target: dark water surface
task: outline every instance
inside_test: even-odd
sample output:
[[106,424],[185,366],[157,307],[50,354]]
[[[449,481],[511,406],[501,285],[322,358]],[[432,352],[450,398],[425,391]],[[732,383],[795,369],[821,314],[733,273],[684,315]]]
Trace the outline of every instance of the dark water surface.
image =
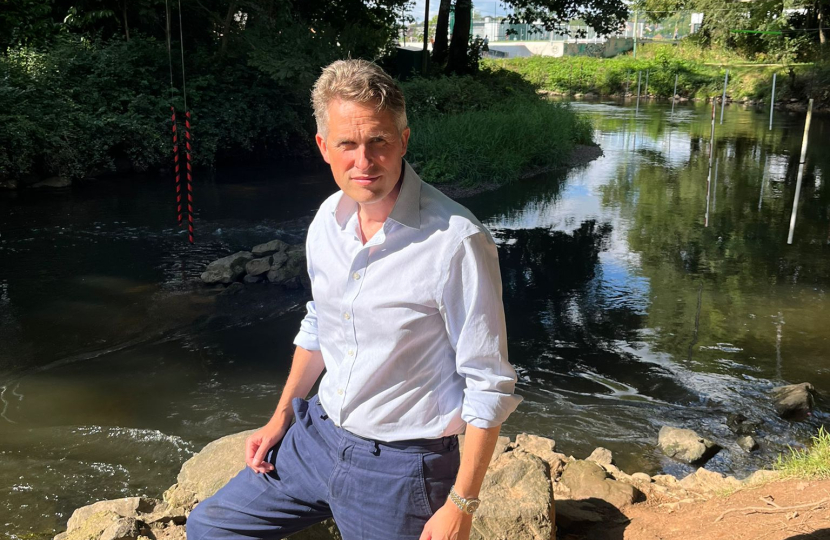
[[[506,434],[525,431],[555,438],[561,451],[583,458],[597,445],[611,448],[623,470],[683,474],[689,469],[669,461],[653,449],[662,424],[693,428],[726,447],[707,467],[741,476],[772,461],[786,445],[803,443],[827,419],[825,400],[810,421],[793,425],[775,418],[767,393],[776,384],[810,381],[826,396],[830,391],[830,143],[830,121],[814,118],[794,245],[786,245],[804,117],[780,113],[771,132],[766,111],[729,107],[715,143],[716,174],[708,183],[709,109],[702,105],[645,105],[638,110],[612,103],[577,103],[573,106],[592,118],[605,156],[581,168],[528,181],[464,200],[500,241],[511,358],[520,373],[519,391],[526,399],[504,428]],[[303,313],[304,294],[257,286],[235,296],[219,296],[191,284],[208,261],[275,237],[299,243],[318,205],[335,187],[325,169],[222,170],[215,179],[197,179],[197,245],[191,248],[172,218],[173,196],[168,183],[139,178],[82,184],[66,192],[0,193],[0,530],[9,538],[48,536],[63,527],[73,508],[101,499],[143,494],[156,497],[173,482],[180,464],[211,439],[262,424],[270,415],[289,367],[293,337]],[[738,448],[724,421],[733,410],[762,421],[762,450],[750,456]]]

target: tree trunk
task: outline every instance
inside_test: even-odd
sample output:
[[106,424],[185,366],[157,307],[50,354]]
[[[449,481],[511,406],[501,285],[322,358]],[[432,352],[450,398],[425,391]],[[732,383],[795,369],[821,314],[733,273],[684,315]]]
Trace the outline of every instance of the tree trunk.
[[825,13],[826,9],[823,3],[819,3],[818,10],[818,23],[819,37],[820,43],[822,48],[824,48],[827,42],[826,31],[824,25],[825,17]]
[[223,25],[222,35],[220,43],[220,54],[224,54],[226,50],[229,32],[235,11],[236,2],[232,1],[229,6],[226,15]]
[[452,0],[441,0],[438,15],[433,47],[432,58],[433,64],[437,66],[441,66],[447,61],[448,47],[449,19]]
[[128,23],[127,8],[127,0],[122,0],[121,5],[122,3],[122,14],[125,33],[126,41],[130,42],[130,36]]
[[464,74],[470,72],[469,59],[469,37],[472,19],[472,0],[456,0],[455,15],[455,20],[449,50],[447,69],[447,73]]

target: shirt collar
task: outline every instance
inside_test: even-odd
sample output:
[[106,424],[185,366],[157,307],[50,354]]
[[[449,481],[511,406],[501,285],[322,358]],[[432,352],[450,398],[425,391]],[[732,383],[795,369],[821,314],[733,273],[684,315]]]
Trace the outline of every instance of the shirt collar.
[[[419,229],[421,224],[420,213],[420,197],[422,181],[406,160],[403,160],[403,182],[394,207],[388,218],[409,228]],[[350,218],[358,209],[358,203],[341,191],[340,197],[332,214],[341,229],[345,228]]]

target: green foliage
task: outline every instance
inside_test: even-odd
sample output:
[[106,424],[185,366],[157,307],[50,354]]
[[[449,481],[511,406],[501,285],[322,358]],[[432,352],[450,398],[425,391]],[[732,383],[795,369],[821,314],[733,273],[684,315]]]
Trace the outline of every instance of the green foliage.
[[717,64],[741,63],[737,66],[728,66],[730,73],[728,95],[733,99],[765,99],[770,95],[772,74],[778,72],[778,97],[803,97],[805,85],[814,88],[821,84],[823,69],[820,65],[814,67],[800,66],[793,68],[794,78],[781,77],[789,71],[779,66],[757,66],[748,64],[746,58],[719,48],[703,48],[687,40],[678,45],[664,44],[648,44],[638,49],[638,59],[628,55],[605,59],[588,57],[534,57],[503,60],[488,60],[486,65],[514,71],[543,90],[561,94],[594,93],[605,95],[623,94],[626,90],[636,95],[638,71],[642,73],[642,85],[645,90],[645,74],[649,72],[648,94],[663,97],[672,97],[675,75],[678,74],[677,94],[687,97],[708,97],[721,95],[726,66]]
[[790,449],[790,454],[786,456],[779,456],[775,465],[775,469],[781,471],[785,476],[794,478],[816,480],[830,478],[830,433],[821,426],[816,436],[812,437],[810,448],[800,449]]
[[563,165],[568,158],[573,145],[591,143],[592,129],[589,123],[575,114],[569,107],[537,99],[533,101],[521,99],[507,101],[498,106],[487,109],[475,109],[447,115],[439,114],[420,115],[410,119],[412,130],[408,154],[411,161],[418,164],[420,173],[426,181],[437,184],[451,183],[460,185],[499,184],[515,180],[535,171]]

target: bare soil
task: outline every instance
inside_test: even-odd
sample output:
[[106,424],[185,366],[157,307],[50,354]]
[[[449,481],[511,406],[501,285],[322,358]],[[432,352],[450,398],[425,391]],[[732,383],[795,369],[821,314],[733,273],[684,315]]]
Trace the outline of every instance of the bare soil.
[[562,540],[588,539],[593,540],[799,540],[830,539],[830,480],[818,481],[781,480],[758,487],[739,491],[724,497],[718,497],[702,502],[687,501],[662,503],[653,500],[623,509],[620,518],[580,535],[561,535]]

